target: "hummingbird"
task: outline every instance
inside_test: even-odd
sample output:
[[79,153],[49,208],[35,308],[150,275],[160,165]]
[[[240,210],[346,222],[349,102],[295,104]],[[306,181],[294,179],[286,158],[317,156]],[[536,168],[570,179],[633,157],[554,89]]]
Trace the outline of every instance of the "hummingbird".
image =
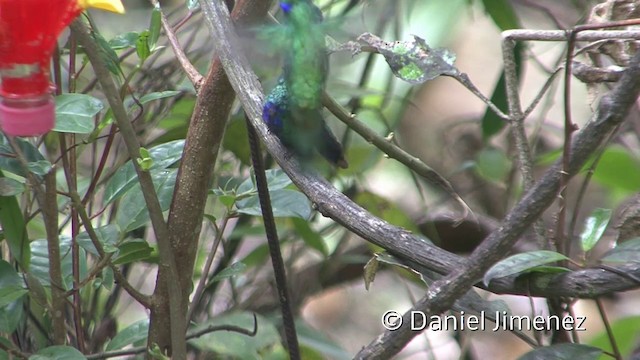
[[305,112],[305,118],[297,119],[292,111],[291,95],[288,89],[284,78],[280,78],[277,84],[267,96],[263,109],[262,118],[272,133],[278,137],[282,143],[286,147],[302,160],[312,160],[315,150],[332,164],[341,168],[347,168],[348,164],[344,156],[342,147],[324,120],[321,107],[315,110],[309,110]]
[[282,143],[302,159],[311,159],[315,150],[333,164],[344,169],[349,165],[344,157],[342,147],[323,119],[321,99],[326,85],[329,64],[322,22],[322,12],[309,0],[281,0],[280,4],[285,20],[284,25],[286,42],[283,69],[283,73],[276,86],[267,97],[263,110],[263,119],[273,133],[281,139]]

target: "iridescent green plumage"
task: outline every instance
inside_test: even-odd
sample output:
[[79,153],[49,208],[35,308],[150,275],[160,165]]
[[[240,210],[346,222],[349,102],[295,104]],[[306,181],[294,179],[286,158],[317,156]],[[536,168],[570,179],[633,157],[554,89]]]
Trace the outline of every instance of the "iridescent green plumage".
[[319,9],[310,0],[300,0],[281,1],[281,7],[285,15],[285,24],[289,41],[288,50],[285,54],[284,65],[284,79],[289,90],[293,110],[316,109],[321,107],[321,95],[325,87],[328,70],[328,56],[325,44],[325,36],[322,23],[323,18]]
[[328,69],[328,56],[325,45],[325,36],[322,23],[322,13],[310,0],[289,0],[279,2],[286,19],[283,25],[286,33],[285,56],[283,70],[283,75],[278,84],[267,97],[263,111],[263,118],[271,130],[281,139],[282,143],[304,160],[311,159],[315,150],[335,165],[345,168],[348,166],[343,154],[342,147],[323,120],[321,99],[325,86]]

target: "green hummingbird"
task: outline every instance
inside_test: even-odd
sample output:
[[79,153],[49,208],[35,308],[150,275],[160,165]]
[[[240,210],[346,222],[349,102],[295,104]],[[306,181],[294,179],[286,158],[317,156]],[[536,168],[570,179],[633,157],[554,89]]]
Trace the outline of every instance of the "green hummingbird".
[[266,98],[262,114],[263,120],[271,131],[280,139],[283,144],[302,160],[308,161],[313,158],[315,150],[331,163],[341,168],[347,168],[348,164],[344,157],[342,146],[331,131],[322,116],[322,108],[306,111],[304,119],[296,119],[292,110],[292,98],[285,81],[282,77]]
[[323,119],[321,99],[325,88],[328,70],[328,58],[322,22],[322,12],[309,0],[282,0],[280,5],[285,17],[284,27],[286,34],[286,39],[283,74],[277,85],[267,97],[263,110],[263,119],[273,133],[279,137],[283,144],[304,160],[311,159],[315,150],[333,164],[345,169],[348,165],[344,157],[342,147]]

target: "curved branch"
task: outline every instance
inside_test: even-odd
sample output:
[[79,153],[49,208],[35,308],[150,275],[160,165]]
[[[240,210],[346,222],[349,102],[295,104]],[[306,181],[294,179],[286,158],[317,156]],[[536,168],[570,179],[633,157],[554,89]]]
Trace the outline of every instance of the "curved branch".
[[[629,109],[634,103],[640,92],[640,53],[637,52],[617,86],[602,99],[597,113],[584,129],[577,134],[570,150],[568,161],[562,159],[554,164],[535,185],[507,215],[499,228],[492,232],[465,262],[463,266],[432,285],[427,292],[426,296],[419,300],[413,308],[403,315],[403,323],[409,324],[411,311],[420,311],[425,313],[425,324],[418,325],[428,326],[432,315],[437,315],[449,309],[456,299],[469,290],[494,263],[511,248],[518,238],[542,213],[554,200],[560,188],[561,177],[566,176],[568,180],[579,171],[591,155],[624,120]],[[357,354],[356,358],[377,359],[386,359],[396,354],[420,332],[413,332],[407,325],[392,332],[388,331],[382,334]]]
[[[228,14],[223,7],[214,2],[203,7],[206,22],[212,32],[219,54],[231,83],[252,122],[267,148],[282,168],[305,195],[316,204],[319,211],[368,241],[387,249],[393,255],[426,267],[441,274],[447,274],[461,267],[468,260],[437,247],[426,240],[408,231],[385,222],[374,216],[339,192],[325,180],[307,172],[303,172],[295,161],[275,136],[271,134],[261,120],[261,106],[264,96],[256,75],[252,71],[245,57],[234,45],[237,38],[228,20]],[[633,282],[614,273],[595,268],[555,275],[536,275],[535,280],[526,285],[512,277],[493,280],[487,290],[499,293],[527,294],[533,296],[561,296],[589,298],[616,291],[625,291],[639,286]],[[624,271],[640,275],[640,267],[624,266]],[[590,129],[589,134],[605,131],[600,127]],[[551,169],[548,174],[558,173],[558,169]],[[552,200],[556,194],[552,192],[548,197]],[[553,179],[547,179],[545,183],[553,182]],[[585,146],[581,140],[580,145]]]

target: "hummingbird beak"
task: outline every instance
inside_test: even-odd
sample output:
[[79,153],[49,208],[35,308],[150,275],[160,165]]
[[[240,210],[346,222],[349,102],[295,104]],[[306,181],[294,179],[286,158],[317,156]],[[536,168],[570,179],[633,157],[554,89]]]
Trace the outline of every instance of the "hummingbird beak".
[[80,7],[84,9],[90,8],[96,8],[113,12],[123,14],[125,11],[124,7],[120,0],[77,0]]

